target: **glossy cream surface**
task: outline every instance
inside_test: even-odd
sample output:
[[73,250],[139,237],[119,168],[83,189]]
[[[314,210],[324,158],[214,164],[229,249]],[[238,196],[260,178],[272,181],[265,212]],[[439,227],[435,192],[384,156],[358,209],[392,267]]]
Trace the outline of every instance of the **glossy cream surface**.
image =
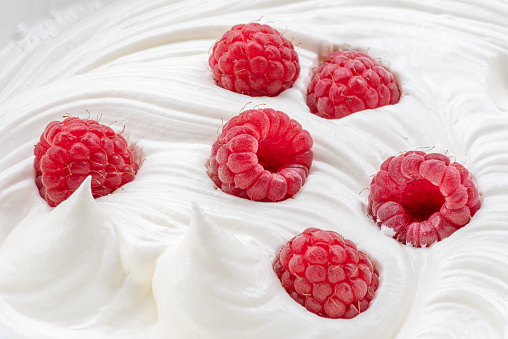
[[[508,338],[508,134],[508,3],[501,1],[332,0],[324,1],[89,1],[75,2],[59,0],[37,8],[22,0],[28,14],[11,20],[0,41],[0,289],[0,338],[24,339],[126,338],[130,339],[345,338],[417,339],[424,338]],[[451,155],[471,172],[482,196],[482,207],[468,225],[441,242],[420,249],[400,244],[377,227],[367,215],[367,186],[385,158],[407,150],[431,150]],[[205,164],[222,124],[243,110],[261,105],[286,112],[313,135],[315,159],[306,183],[296,197],[274,204],[239,199],[216,189],[206,173]],[[292,300],[282,287],[271,267],[279,247],[309,226],[338,231],[371,257],[380,272],[380,286],[369,310],[350,320],[331,320],[314,315]],[[87,180],[68,200],[53,209],[39,196],[34,180],[33,149],[46,125],[67,115],[99,120],[124,134],[143,161],[135,180],[108,196],[93,200]],[[302,71],[294,87],[275,97],[249,97],[217,87],[207,66],[211,45],[232,25],[254,21],[271,24],[297,45]],[[313,68],[331,50],[349,48],[368,52],[394,73],[403,92],[399,104],[360,112],[340,120],[327,120],[311,115],[304,101]]]

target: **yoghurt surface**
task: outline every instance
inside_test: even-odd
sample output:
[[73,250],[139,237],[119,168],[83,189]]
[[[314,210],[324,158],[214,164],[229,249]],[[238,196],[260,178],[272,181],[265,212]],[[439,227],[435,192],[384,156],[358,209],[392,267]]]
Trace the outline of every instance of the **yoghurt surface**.
[[[25,339],[126,338],[130,339],[197,338],[209,339],[266,338],[373,338],[419,339],[424,338],[508,338],[508,209],[508,4],[504,1],[329,0],[317,1],[260,0],[256,1],[173,1],[93,0],[80,2],[58,0],[37,9],[36,0],[5,5],[13,14],[18,6],[28,8],[24,16],[10,18],[8,11],[0,13],[9,24],[0,37],[0,326],[0,338]],[[428,248],[415,248],[400,244],[378,228],[368,215],[366,188],[384,160],[397,153],[416,149],[451,154],[471,172],[482,197],[482,206],[467,226]],[[283,111],[301,123],[313,136],[314,162],[306,183],[294,198],[275,203],[256,202],[231,196],[217,189],[206,173],[205,163],[222,124],[244,109],[259,105]],[[351,320],[321,318],[290,299],[271,268],[277,251],[286,241],[310,226],[339,232],[373,260],[380,273],[380,285],[369,309]],[[39,195],[34,180],[33,149],[46,125],[67,115],[95,118],[119,132],[126,126],[124,135],[144,161],[134,181],[109,195],[93,200],[87,180],[67,201],[52,209]],[[207,66],[211,45],[232,25],[256,21],[270,24],[294,43],[300,56],[301,73],[294,86],[275,97],[249,97],[217,87]],[[306,91],[314,70],[325,55],[340,48],[365,51],[394,73],[403,93],[398,104],[360,112],[339,120],[326,120],[311,114],[306,104]]]

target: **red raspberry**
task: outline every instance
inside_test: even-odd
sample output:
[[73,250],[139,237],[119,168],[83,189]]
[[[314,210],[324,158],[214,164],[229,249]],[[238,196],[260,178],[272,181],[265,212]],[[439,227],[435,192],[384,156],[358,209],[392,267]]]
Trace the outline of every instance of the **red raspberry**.
[[292,119],[285,113],[268,109],[248,110],[232,118],[223,128],[222,132],[212,147],[210,160],[208,168],[210,176],[217,186],[227,193],[244,198],[259,201],[278,201],[286,199],[296,194],[305,182],[313,159],[312,147],[313,141],[309,133],[296,121]]
[[95,198],[109,194],[121,186],[133,180],[139,167],[124,137],[116,133],[109,127],[92,120],[71,117],[61,121],[54,121],[47,125],[34,150],[35,157],[34,166],[36,173],[36,183],[41,196],[53,207],[65,200],[73,193],[88,176],[92,176],[92,193]]
[[379,284],[379,275],[377,270],[372,264],[368,256],[358,250],[354,244],[337,233],[332,231],[326,231],[315,228],[308,228],[302,233],[296,236],[280,249],[274,266],[274,270],[283,286],[291,297],[311,312],[326,318],[352,318],[368,309],[370,302],[373,298]]
[[213,73],[214,78],[219,86],[235,92],[252,96],[275,96],[287,89],[292,87],[298,77],[300,70],[299,59],[292,43],[270,26],[256,23],[235,25],[228,31],[214,44],[212,52],[209,58],[209,65]]
[[427,153],[419,151],[411,151],[402,155],[389,157],[381,166],[380,170],[373,178],[370,186],[369,205],[370,212],[379,226],[383,226],[393,229],[394,237],[400,242],[410,244],[416,247],[426,247],[449,236],[458,229],[466,225],[481,206],[480,197],[477,189],[470,176],[470,172],[457,162],[451,163],[449,156],[437,153]]
[[338,51],[330,54],[319,67],[308,88],[307,104],[311,112],[321,117],[329,119],[338,119],[359,111],[397,103],[400,96],[394,76],[369,56],[363,53],[354,51]]

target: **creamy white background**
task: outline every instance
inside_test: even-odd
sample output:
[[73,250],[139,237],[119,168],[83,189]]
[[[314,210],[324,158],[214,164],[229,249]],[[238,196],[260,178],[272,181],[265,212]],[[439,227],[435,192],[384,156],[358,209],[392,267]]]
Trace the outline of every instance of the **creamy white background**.
[[[7,18],[1,37],[0,67],[0,338],[371,338],[374,332],[377,338],[508,338],[508,251],[508,132],[508,4],[504,1],[328,1],[86,1],[20,2],[15,4],[1,0],[1,15]],[[384,235],[366,215],[369,181],[383,160],[393,154],[422,147],[452,155],[472,172],[482,196],[483,206],[467,226],[447,239],[423,250],[407,247]],[[293,199],[273,204],[238,199],[215,189],[203,168],[222,122],[257,104],[281,110],[298,120],[313,135],[315,160],[307,183]],[[87,117],[87,110],[120,132],[126,124],[125,135],[145,160],[135,180],[113,194],[94,201],[85,186],[54,210],[39,197],[33,179],[33,147],[47,123],[68,114]],[[337,230],[372,257],[381,274],[381,284],[369,310],[350,320],[328,320],[309,313],[286,294],[271,269],[276,250],[308,226]],[[275,98],[251,98],[216,87],[206,66],[210,47],[233,24],[258,20],[273,25],[297,45],[303,71],[294,87]],[[324,54],[339,47],[366,50],[396,74],[404,94],[397,105],[361,112],[340,120],[328,121],[310,114],[305,104],[305,92],[312,70]]]

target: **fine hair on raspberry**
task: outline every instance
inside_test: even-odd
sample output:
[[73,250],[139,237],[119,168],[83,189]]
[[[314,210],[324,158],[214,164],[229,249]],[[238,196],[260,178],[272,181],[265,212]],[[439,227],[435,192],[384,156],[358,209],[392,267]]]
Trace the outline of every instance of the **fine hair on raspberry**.
[[54,121],[48,124],[34,150],[35,181],[41,197],[45,199],[50,206],[55,207],[68,198],[81,184],[87,177],[91,175],[91,189],[93,197],[97,198],[111,193],[120,187],[133,180],[139,168],[139,164],[135,159],[133,153],[124,137],[117,133],[113,129],[94,120],[69,117],[62,121]]
[[316,228],[308,228],[292,239],[279,250],[273,268],[282,285],[290,296],[309,311],[322,317],[338,319],[339,318],[350,319],[367,310],[379,285],[379,274],[368,256],[357,248],[355,244],[334,231],[327,231]]
[[388,228],[395,239],[405,244],[409,244],[415,247],[426,247],[449,236],[466,225],[481,207],[481,202],[479,193],[469,171],[458,162],[452,162],[448,155],[437,153],[426,153],[422,151],[411,151],[404,154],[390,157],[380,166],[380,170],[371,180],[368,202],[369,211],[379,226]]
[[300,71],[299,57],[292,43],[271,26],[257,23],[237,24],[226,32],[213,46],[209,60],[209,64],[216,82],[219,86],[231,91],[251,96],[276,96],[285,90],[291,88],[299,75]]
[[318,67],[308,87],[307,104],[311,112],[326,119],[339,119],[359,111],[395,104],[399,101],[400,93],[394,75],[365,53],[354,51],[337,51],[330,54]]
[[208,167],[208,174],[214,182],[222,191],[239,197],[257,201],[280,201],[292,197],[299,191],[306,180],[313,160],[312,146],[313,142],[311,135],[296,120],[292,119],[285,113],[268,108],[248,110],[234,117],[226,123],[216,141],[212,146],[210,159]]

